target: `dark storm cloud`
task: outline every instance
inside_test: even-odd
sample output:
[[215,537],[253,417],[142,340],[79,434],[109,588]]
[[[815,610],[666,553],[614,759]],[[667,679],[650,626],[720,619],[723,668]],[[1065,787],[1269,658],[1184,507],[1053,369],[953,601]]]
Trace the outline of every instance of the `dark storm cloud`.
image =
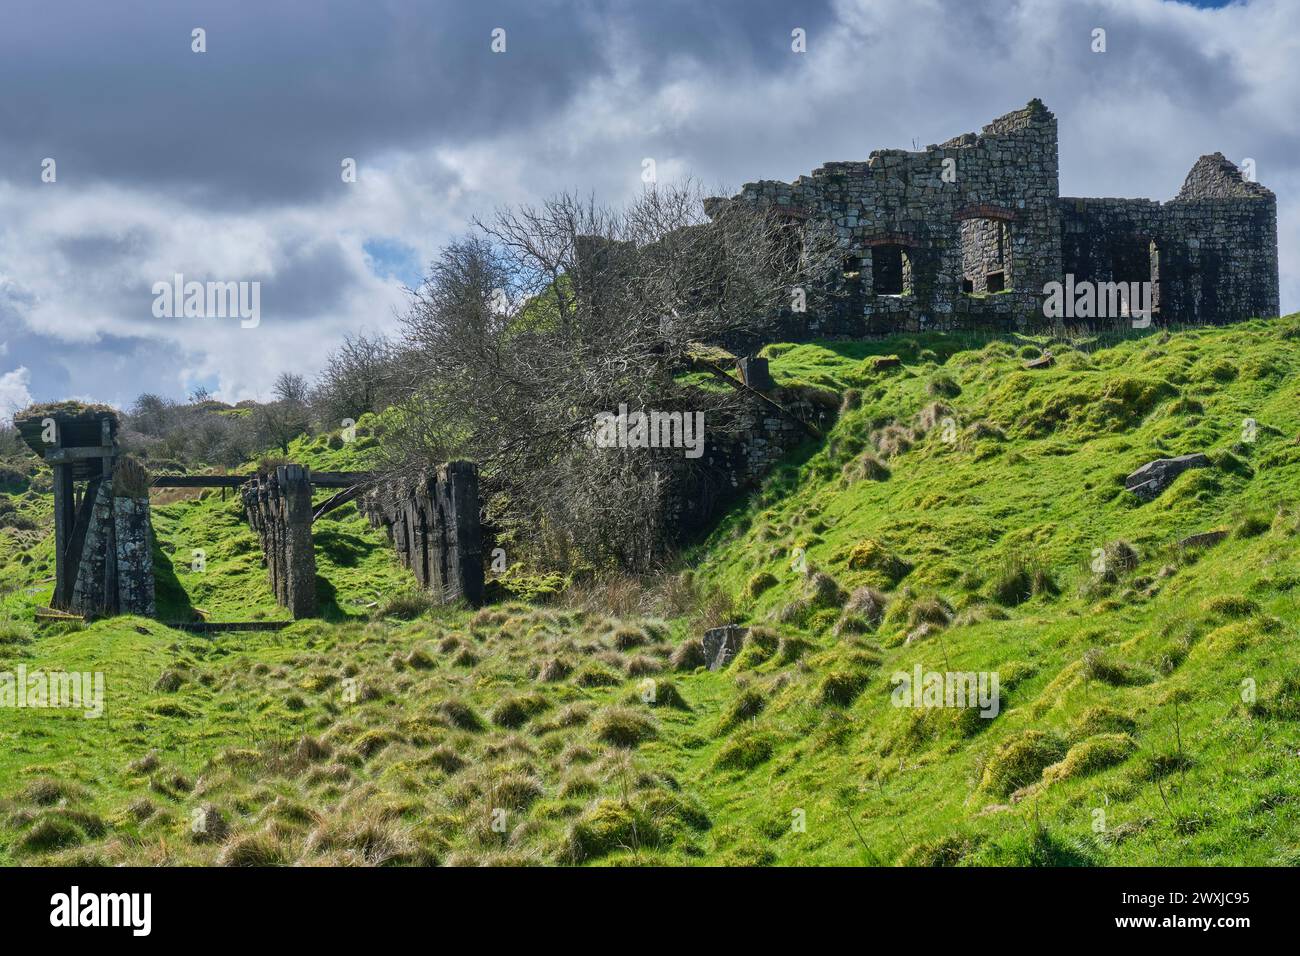
[[[108,182],[166,191],[227,208],[307,200],[340,186],[340,160],[352,156],[361,164],[389,149],[455,143],[537,121],[590,81],[626,66],[623,58],[635,56],[642,69],[662,68],[674,56],[708,57],[714,64],[770,62],[780,55],[789,32],[772,26],[788,19],[821,19],[823,4],[655,2],[602,4],[525,0],[502,3],[359,2],[352,0],[185,3],[8,0],[0,46],[0,179],[34,179],[44,156],[55,157],[63,182]],[[191,29],[206,29],[207,53],[191,52]],[[490,52],[491,30],[506,29],[507,52]],[[614,42],[621,32],[632,44]]]
[[274,275],[258,279],[261,283],[261,307],[263,316],[269,321],[310,319],[334,308],[358,278],[353,273],[354,265],[337,243],[330,238],[317,242],[300,241],[286,244],[282,251],[286,257],[278,264]]
[[[691,174],[711,190],[755,179],[792,179],[828,161],[864,159],[872,149],[941,142],[1041,96],[1060,122],[1061,189],[1067,195],[1173,196],[1198,154],[1221,150],[1235,161],[1256,159],[1260,180],[1279,194],[1283,308],[1300,301],[1300,137],[1289,120],[1300,108],[1296,20],[1283,0],[1253,0],[1212,13],[1158,0],[844,0],[810,3],[752,0],[398,2],[394,0],[4,0],[0,34],[0,393],[48,399],[77,394],[122,403],[145,389],[179,397],[201,382],[228,400],[265,396],[280,370],[313,374],[343,333],[392,330],[418,272],[473,216],[569,188],[615,204],[640,191],[643,159],[655,159],[661,182]],[[263,322],[254,330],[221,320],[159,319],[151,315],[152,284],[180,272],[197,281],[261,281]],[[360,181],[345,187],[338,173],[344,156],[358,160]],[[40,161],[58,159],[58,184],[40,182]],[[208,53],[190,52],[192,28],[206,28]],[[494,27],[507,29],[507,53],[489,51]],[[1094,27],[1108,31],[1104,56],[1089,49]],[[807,30],[807,54],[793,54],[790,32]]]

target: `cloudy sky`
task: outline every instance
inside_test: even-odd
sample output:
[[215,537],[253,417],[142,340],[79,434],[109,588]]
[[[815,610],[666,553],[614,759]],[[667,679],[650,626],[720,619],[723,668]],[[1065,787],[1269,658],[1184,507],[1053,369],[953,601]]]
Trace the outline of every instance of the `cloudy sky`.
[[[202,384],[222,399],[265,398],[279,370],[313,371],[346,331],[391,329],[425,263],[476,214],[571,187],[616,202],[641,188],[642,160],[654,158],[660,181],[690,174],[712,187],[796,177],[829,160],[863,159],[873,148],[923,146],[978,127],[1037,96],[1059,117],[1062,194],[1172,198],[1196,157],[1217,150],[1238,162],[1255,159],[1258,179],[1278,194],[1283,311],[1300,309],[1300,23],[1293,0],[1200,4],[1170,0],[702,0],[416,2],[412,0],[6,0],[0,54],[0,408],[70,396],[127,405],[142,390],[180,397]],[[192,280],[261,282],[261,321],[154,317],[152,285],[178,273]],[[1091,52],[1093,29],[1106,29],[1106,53]],[[806,30],[807,53],[791,51],[793,29]],[[356,183],[343,182],[342,163],[356,161]],[[193,52],[195,28],[205,30],[206,52]],[[505,52],[491,49],[496,29],[504,30]],[[51,158],[56,181],[42,181]]]

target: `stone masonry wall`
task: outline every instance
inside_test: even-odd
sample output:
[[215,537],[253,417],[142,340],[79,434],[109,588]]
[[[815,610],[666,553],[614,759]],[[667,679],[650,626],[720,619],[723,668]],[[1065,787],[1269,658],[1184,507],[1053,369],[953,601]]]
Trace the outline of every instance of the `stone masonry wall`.
[[1153,281],[1153,303],[1161,322],[1220,323],[1277,315],[1280,311],[1278,279],[1276,198],[1260,184],[1245,181],[1238,170],[1219,153],[1198,159],[1176,199],[1163,203],[1140,199],[1062,198],[1063,272],[1073,274],[1076,281]]
[[[768,322],[766,341],[798,341],[826,337],[852,338],[903,331],[1016,330],[1050,324],[1043,314],[1044,286],[1073,274],[1078,281],[1145,281],[1158,274],[1159,321],[1219,323],[1279,313],[1276,206],[1274,194],[1257,183],[1245,181],[1233,164],[1217,153],[1198,159],[1177,197],[1166,204],[1143,199],[1077,199],[1059,197],[1056,117],[1037,99],[983,127],[921,151],[875,150],[866,161],[828,163],[791,183],[764,181],[746,184],[733,200],[773,206],[811,230],[830,230],[842,255],[829,276],[808,291],[806,312],[785,311]],[[900,250],[904,279],[900,290],[892,277]],[[989,275],[1001,272],[1003,289],[990,288]]]
[[[810,438],[809,433],[795,421],[756,398],[750,398],[736,422],[719,423],[722,427],[706,429],[703,456],[692,463],[677,455],[664,456],[665,470],[672,491],[665,498],[669,516],[666,524],[675,530],[679,543],[710,527],[717,517],[739,496],[753,489],[790,452]],[[793,391],[776,388],[764,393],[798,419],[825,430],[833,423],[834,411],[812,403]],[[732,436],[724,440],[714,437],[723,433]]]
[[152,616],[156,613],[152,547],[153,542],[149,500],[115,496],[113,480],[104,478],[88,488],[85,506],[88,510],[84,541],[75,575],[69,610],[90,617],[121,613]]
[[[845,261],[840,276],[832,276],[823,295],[813,289],[807,313],[785,313],[781,318],[781,337],[860,336],[885,332],[1013,327],[1041,309],[1041,288],[1060,271],[1060,229],[1056,119],[1039,100],[992,122],[978,135],[968,133],[922,151],[877,150],[864,162],[831,162],[790,183],[766,181],[744,185],[738,200],[773,204],[816,228],[833,228]],[[995,295],[962,293],[962,281],[970,259],[963,254],[963,224],[972,220],[1000,223],[984,230],[1005,229],[1015,286]],[[882,246],[901,246],[911,278],[900,295],[876,295],[872,283],[874,250]],[[952,182],[944,180],[945,169],[952,169]]]

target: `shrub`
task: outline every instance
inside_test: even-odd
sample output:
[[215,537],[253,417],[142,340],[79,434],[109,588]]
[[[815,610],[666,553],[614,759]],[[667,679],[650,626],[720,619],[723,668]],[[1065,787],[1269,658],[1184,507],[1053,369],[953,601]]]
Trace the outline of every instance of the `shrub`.
[[959,384],[948,375],[937,375],[927,383],[927,392],[930,396],[938,398],[952,398],[961,394],[962,390]]
[[864,452],[843,467],[843,475],[850,481],[857,481],[864,480],[882,482],[888,480],[892,474],[890,468],[875,454],[871,452]]
[[746,585],[746,592],[752,599],[757,597],[778,583],[777,579],[772,573],[765,571],[757,573],[750,577]]
[[769,628],[758,626],[749,629],[741,649],[731,664],[737,670],[756,667],[769,659],[776,651],[780,642],[780,636]]
[[566,854],[572,862],[579,863],[604,856],[618,849],[637,850],[658,845],[660,836],[653,819],[649,814],[630,803],[601,798],[590,806],[572,823],[566,839]]
[[223,846],[217,857],[217,865],[229,867],[264,867],[288,865],[291,861],[283,845],[272,834],[265,832],[258,832],[234,837]]
[[824,572],[816,571],[808,577],[805,587],[805,593],[809,606],[813,608],[824,608],[841,607],[849,597],[832,576]]
[[508,772],[496,779],[491,786],[491,801],[493,805],[516,811],[524,811],[543,796],[543,787],[538,779],[528,774],[513,772]]
[[649,643],[649,637],[643,629],[635,627],[624,626],[617,629],[612,636],[612,643],[618,650],[628,650]]
[[1019,605],[1036,595],[1055,593],[1055,585],[1046,569],[1021,556],[1013,556],[1005,559],[989,582],[989,594],[992,600],[1004,606],[1011,607]]
[[994,751],[986,763],[981,783],[982,788],[1000,796],[1006,796],[1018,789],[1036,781],[1044,769],[1064,757],[1066,751],[1064,743],[1057,735],[1037,730],[1028,730],[1019,733],[1002,742]]
[[15,848],[21,853],[31,854],[48,852],[81,844],[85,838],[83,831],[64,815],[56,813],[41,816],[17,841]]
[[907,849],[899,860],[899,865],[914,867],[949,867],[956,866],[978,846],[979,837],[961,834],[950,834],[936,839],[915,844]]
[[953,610],[949,604],[937,595],[917,600],[908,607],[908,622],[913,628],[928,624],[944,628],[951,622]]
[[846,707],[852,704],[861,693],[869,681],[869,675],[861,672],[841,671],[832,671],[824,676],[818,689],[818,699],[821,704],[827,706]]
[[1259,604],[1253,600],[1244,596],[1236,595],[1219,595],[1206,601],[1203,607],[1208,614],[1231,619],[1249,617],[1259,613],[1261,609]]
[[483,730],[484,724],[482,719],[470,705],[460,700],[452,698],[444,701],[439,705],[439,712],[454,726],[464,730],[473,731]]
[[887,460],[895,457],[907,451],[915,440],[915,436],[912,431],[898,424],[891,424],[872,433],[871,441],[879,454]]
[[1244,517],[1233,529],[1233,538],[1244,539],[1256,537],[1269,531],[1272,526],[1274,515],[1270,513],[1254,513]]
[[739,724],[756,718],[766,706],[767,701],[763,694],[752,688],[747,688],[739,693],[728,708],[721,721],[719,727],[720,732],[724,732]]
[[[690,711],[690,707],[676,685],[670,681],[662,680],[654,680],[652,691],[645,703],[652,707],[667,707],[684,711]],[[639,694],[632,699],[637,700],[643,699]]]
[[623,683],[624,676],[597,662],[589,662],[584,665],[574,674],[573,682],[579,686],[591,688],[617,686]]
[[785,665],[791,664],[802,658],[806,653],[815,647],[810,641],[796,635],[790,636],[782,637],[778,646],[776,658],[778,664]]
[[1093,648],[1086,652],[1082,660],[1083,675],[1090,680],[1095,680],[1115,687],[1130,686],[1147,682],[1147,676],[1132,666],[1122,662],[1112,661],[1101,648]]
[[636,710],[620,706],[611,706],[598,714],[593,724],[593,731],[599,740],[614,746],[625,748],[631,748],[646,740],[658,736],[654,721]]
[[878,542],[872,539],[865,539],[855,544],[848,555],[848,566],[851,570],[867,572],[870,578],[870,584],[884,590],[892,589],[912,570],[912,566],[891,553]]
[[1127,733],[1109,733],[1091,737],[1071,747],[1064,759],[1045,768],[1042,774],[1043,781],[1048,784],[1090,774],[1123,762],[1136,750],[1136,744]]
[[1136,721],[1124,714],[1105,706],[1091,707],[1076,717],[1070,724],[1070,739],[1079,741],[1101,734],[1122,734],[1129,733],[1136,729]]
[[746,771],[751,770],[770,759],[774,751],[773,741],[770,735],[757,733],[742,734],[731,740],[720,749],[714,760],[714,767],[721,770],[737,770]]
[[377,616],[381,618],[391,617],[403,620],[412,620],[431,610],[434,605],[432,596],[428,593],[421,590],[408,590],[390,596],[378,610]]
[[1124,575],[1132,572],[1139,565],[1139,556],[1135,549],[1125,541],[1118,540],[1107,543],[1103,548],[1101,556],[1102,569],[1099,573],[1100,578],[1109,583],[1115,583]]
[[529,694],[502,699],[491,712],[491,721],[499,726],[509,729],[517,729],[534,716],[548,708],[550,704],[542,694]]
[[1300,720],[1300,673],[1293,673],[1284,677],[1278,685],[1270,688],[1249,705],[1248,710],[1252,717],[1286,720]]
[[699,667],[706,666],[707,662],[701,639],[693,638],[684,642],[675,649],[670,658],[670,664],[675,671],[692,671]]

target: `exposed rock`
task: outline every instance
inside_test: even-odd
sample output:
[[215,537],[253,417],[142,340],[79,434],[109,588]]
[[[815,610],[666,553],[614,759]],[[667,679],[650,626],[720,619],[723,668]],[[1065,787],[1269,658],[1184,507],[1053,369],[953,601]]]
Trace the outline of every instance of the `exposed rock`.
[[706,630],[701,638],[705,657],[709,670],[716,671],[726,667],[743,646],[747,629],[739,625],[732,624]]
[[1027,369],[1036,369],[1052,367],[1055,363],[1055,359],[1051,352],[1045,352],[1040,356],[1027,362],[1023,365]]
[[1177,542],[1177,546],[1181,549],[1209,547],[1220,542],[1228,536],[1228,530],[1216,529],[1191,535]]
[[1128,476],[1125,481],[1126,489],[1148,502],[1156,497],[1180,474],[1189,469],[1208,467],[1212,464],[1209,458],[1203,453],[1194,453],[1173,458],[1155,460],[1143,466]]

